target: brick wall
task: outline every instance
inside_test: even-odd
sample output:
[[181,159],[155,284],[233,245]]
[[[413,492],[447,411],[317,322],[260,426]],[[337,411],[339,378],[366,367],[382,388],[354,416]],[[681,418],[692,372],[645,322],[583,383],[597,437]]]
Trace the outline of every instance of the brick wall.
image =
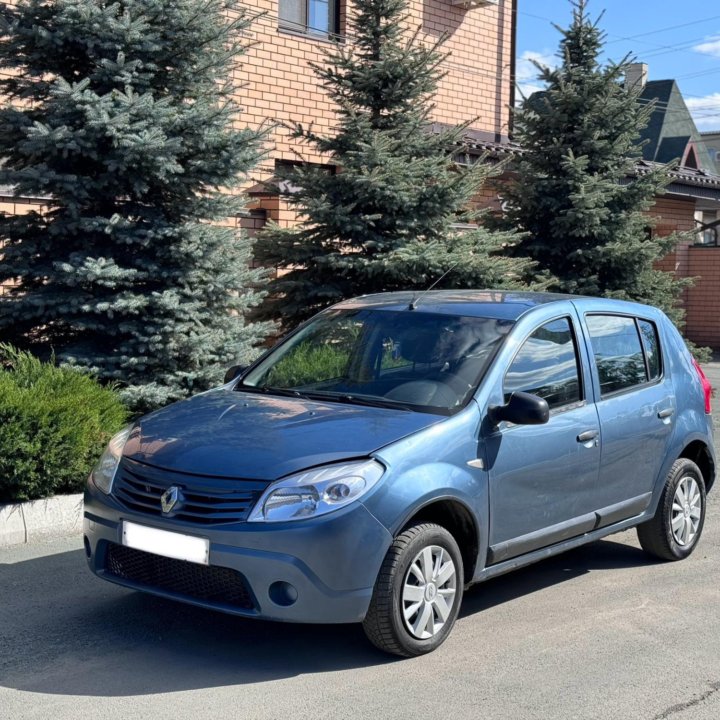
[[433,42],[445,33],[449,37],[442,50],[451,53],[443,68],[448,73],[440,83],[433,120],[450,124],[456,124],[477,118],[473,124],[474,128],[502,136],[508,136],[508,128],[511,84],[512,18],[513,4],[511,0],[500,0],[500,4],[467,9],[450,4],[450,0],[416,0],[410,5],[414,20],[420,21],[426,41]]
[[[720,248],[694,246],[694,238],[680,244],[657,265],[661,269],[675,272],[677,276],[694,278],[694,284],[683,292],[683,304],[686,314],[685,335],[697,345],[720,349]],[[661,216],[655,231],[662,235],[675,231],[685,232],[694,230],[695,201],[691,199],[686,200],[661,198],[652,210],[652,214]]]
[[695,283],[687,292],[686,313],[686,335],[697,344],[720,349],[720,247],[701,247],[695,246],[688,249],[688,274],[696,279]]
[[[6,213],[18,215],[24,214],[34,210],[42,209],[41,203],[37,202],[12,199],[13,198],[4,198],[0,197],[0,213]],[[11,283],[0,284],[0,295],[5,294]],[[0,240],[0,263],[2,259],[2,240]]]
[[[695,226],[694,216],[696,204],[694,199],[681,199],[662,197],[656,203],[649,213],[657,219],[654,231],[658,236],[666,236],[675,232],[686,232],[694,230]],[[687,277],[689,273],[688,268],[688,248],[694,240],[688,240],[677,245],[674,250],[656,266],[660,269],[677,273],[681,277]]]
[[[421,39],[432,44],[443,34],[449,35],[443,50],[451,54],[443,68],[448,74],[441,81],[432,120],[455,125],[476,118],[474,129],[501,136],[507,136],[510,97],[511,39],[512,0],[501,0],[499,5],[466,9],[451,5],[449,0],[412,0],[410,26],[421,28]],[[311,62],[324,63],[323,51],[332,46],[326,41],[280,30],[277,24],[278,0],[257,0],[252,9],[267,13],[255,22],[252,29],[255,46],[251,48],[235,78],[239,85],[246,85],[239,93],[244,110],[241,122],[255,126],[269,119],[314,124],[319,132],[330,131],[335,121],[334,108],[309,66]],[[280,128],[271,135],[272,159],[294,160],[299,146],[289,139],[286,131]],[[304,157],[310,162],[322,162],[322,158],[303,148]],[[272,171],[272,162],[266,161],[260,179]],[[345,23],[341,23],[341,34],[345,32]]]

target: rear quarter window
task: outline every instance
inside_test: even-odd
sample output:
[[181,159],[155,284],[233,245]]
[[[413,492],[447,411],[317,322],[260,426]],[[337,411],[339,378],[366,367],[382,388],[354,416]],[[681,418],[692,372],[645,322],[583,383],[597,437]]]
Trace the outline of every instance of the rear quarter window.
[[638,323],[647,361],[648,376],[650,381],[658,379],[662,373],[662,366],[659,339],[657,329],[654,323],[649,321],[640,319]]

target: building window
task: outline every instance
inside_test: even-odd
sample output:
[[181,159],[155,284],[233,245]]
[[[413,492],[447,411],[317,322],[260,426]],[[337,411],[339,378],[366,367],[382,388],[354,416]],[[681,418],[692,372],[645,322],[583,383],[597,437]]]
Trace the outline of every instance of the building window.
[[695,212],[696,227],[698,231],[696,237],[696,244],[701,245],[718,245],[718,215],[717,211],[700,210]]
[[338,33],[337,21],[338,15],[337,0],[279,0],[279,25],[281,29],[314,35],[326,36]]

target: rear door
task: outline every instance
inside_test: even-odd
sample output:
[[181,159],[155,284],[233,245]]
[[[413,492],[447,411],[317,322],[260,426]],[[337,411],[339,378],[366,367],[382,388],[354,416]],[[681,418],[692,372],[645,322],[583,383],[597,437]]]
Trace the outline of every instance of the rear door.
[[541,323],[524,339],[509,365],[502,381],[505,402],[513,391],[524,391],[545,398],[550,408],[550,418],[547,424],[535,426],[513,425],[503,421],[486,439],[490,485],[490,540],[489,563],[496,563],[591,530],[596,523],[597,487],[600,454],[599,445],[599,421],[588,382],[589,366],[582,361],[575,318],[568,315]]
[[586,313],[583,319],[593,360],[596,403],[602,432],[601,459],[599,477],[600,527],[639,514],[649,505],[654,484],[666,455],[666,450],[672,431],[676,407],[670,374],[665,372],[657,326],[652,320],[620,314],[600,313]]

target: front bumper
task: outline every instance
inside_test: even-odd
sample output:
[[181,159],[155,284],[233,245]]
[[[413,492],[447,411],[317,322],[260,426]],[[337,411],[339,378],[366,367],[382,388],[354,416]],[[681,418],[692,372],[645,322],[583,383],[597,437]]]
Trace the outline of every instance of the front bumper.
[[[208,527],[128,511],[114,499],[90,488],[85,492],[84,525],[85,546],[90,570],[101,578],[131,588],[209,608],[244,616],[291,622],[324,623],[360,622],[367,612],[377,574],[392,540],[390,533],[359,503],[327,516],[311,520],[277,524],[245,523]],[[153,555],[127,553],[121,538],[123,520],[161,529],[208,538],[210,542],[209,566],[169,560]],[[227,599],[216,588],[240,586],[245,581],[249,600],[240,603],[238,592],[228,592]]]

